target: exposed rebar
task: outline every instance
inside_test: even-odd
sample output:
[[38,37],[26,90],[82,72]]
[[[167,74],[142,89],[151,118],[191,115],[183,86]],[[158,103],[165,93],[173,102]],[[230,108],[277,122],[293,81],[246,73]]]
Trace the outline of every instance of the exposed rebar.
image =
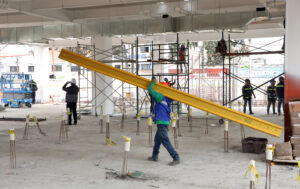
[[10,148],[10,167],[11,169],[15,169],[16,167],[16,157],[15,142],[16,134],[15,136],[15,131],[14,129],[10,129],[9,132]]

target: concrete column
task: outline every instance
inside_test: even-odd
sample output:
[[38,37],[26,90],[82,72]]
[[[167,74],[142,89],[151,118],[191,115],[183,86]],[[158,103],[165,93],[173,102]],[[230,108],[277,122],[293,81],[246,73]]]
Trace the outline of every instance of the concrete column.
[[300,38],[299,34],[300,28],[300,24],[299,20],[300,14],[299,8],[300,8],[300,0],[287,0],[286,13],[286,33],[285,56],[285,111],[285,141],[289,141],[289,139],[292,134],[292,129],[290,119],[288,104],[290,100],[300,99],[300,77],[299,70],[300,72],[299,55],[299,50]]
[[33,78],[36,82],[38,87],[38,90],[36,94],[36,101],[38,102],[45,103],[49,101],[49,91],[47,90],[47,86],[49,83],[50,68],[49,65],[49,48],[47,47],[34,47],[34,65],[36,65],[35,71],[39,74],[35,74],[36,76],[37,77]]
[[[109,101],[105,95],[109,96],[112,100],[112,93],[113,91],[111,87],[107,87],[106,83],[110,83],[112,82],[112,78],[103,75],[98,73],[93,73],[92,77],[93,79],[93,83],[96,84],[97,89],[93,88],[93,90],[92,95],[94,100],[93,101],[93,107],[95,107],[96,105],[96,108],[92,108],[92,112],[94,116],[97,112],[97,116],[98,114],[99,116],[101,103],[102,103],[103,107],[103,113],[106,114],[113,114],[114,106],[114,105],[110,99]],[[95,45],[96,48],[104,50],[111,49],[112,47],[112,38],[108,37],[101,37],[99,38],[93,38],[91,42],[91,43]],[[97,54],[96,59],[97,60],[104,58],[106,56],[100,55],[102,54]],[[100,78],[97,76],[104,78],[105,82]],[[95,95],[97,96],[95,99]],[[98,91],[101,90],[102,92]]]

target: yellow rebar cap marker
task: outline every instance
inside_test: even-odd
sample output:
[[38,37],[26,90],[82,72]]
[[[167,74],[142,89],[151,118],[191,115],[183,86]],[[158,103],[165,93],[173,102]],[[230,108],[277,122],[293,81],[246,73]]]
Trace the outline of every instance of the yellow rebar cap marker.
[[254,164],[251,163],[245,174],[246,177],[249,171],[253,171],[255,175],[255,184],[257,184],[258,183],[259,175],[256,169]]
[[271,147],[266,147],[266,150],[272,150],[273,155],[274,155],[275,147],[275,146]]
[[131,140],[131,138],[126,136],[123,136],[123,137],[125,140],[125,142],[130,142]]
[[137,116],[137,117],[141,117],[143,113],[144,112],[140,111]]
[[33,118],[36,124],[37,122],[38,124],[38,121],[36,117],[37,116],[33,116]]
[[107,138],[106,143],[107,141],[107,146],[116,145],[118,145],[116,143],[109,138]]
[[151,126],[152,126],[152,117],[148,117],[148,125]]
[[[10,136],[10,140],[15,140],[16,136],[15,131],[14,129],[10,129],[9,132]],[[13,136],[14,137],[11,136],[12,134]]]

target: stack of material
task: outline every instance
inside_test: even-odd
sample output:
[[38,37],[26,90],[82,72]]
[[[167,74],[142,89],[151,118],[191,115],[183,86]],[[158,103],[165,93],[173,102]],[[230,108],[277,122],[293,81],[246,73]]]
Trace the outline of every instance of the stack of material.
[[290,142],[287,142],[283,143],[275,143],[275,150],[274,157],[275,155],[274,159],[279,160],[293,160],[292,147]]
[[291,138],[291,142],[293,149],[293,156],[294,156],[296,160],[300,160],[300,101],[293,101],[289,102],[290,115],[292,127],[293,127],[293,135]]

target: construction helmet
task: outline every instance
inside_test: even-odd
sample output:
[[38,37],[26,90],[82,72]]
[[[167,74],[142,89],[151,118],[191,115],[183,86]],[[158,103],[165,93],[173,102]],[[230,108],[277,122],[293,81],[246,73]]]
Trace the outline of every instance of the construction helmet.
[[77,79],[73,78],[71,79],[71,83],[76,84],[76,80]]

